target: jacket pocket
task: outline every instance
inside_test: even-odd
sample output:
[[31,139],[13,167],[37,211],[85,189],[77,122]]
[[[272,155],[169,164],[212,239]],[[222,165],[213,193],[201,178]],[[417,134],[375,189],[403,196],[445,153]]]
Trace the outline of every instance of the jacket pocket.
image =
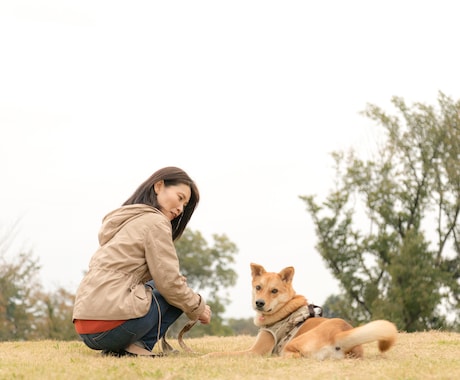
[[150,293],[143,284],[139,284],[132,289],[132,297],[133,309],[136,315],[143,316],[149,311],[151,303],[151,291]]
[[135,297],[141,300],[143,300],[147,299],[147,290],[143,284],[141,285],[136,285],[132,291]]

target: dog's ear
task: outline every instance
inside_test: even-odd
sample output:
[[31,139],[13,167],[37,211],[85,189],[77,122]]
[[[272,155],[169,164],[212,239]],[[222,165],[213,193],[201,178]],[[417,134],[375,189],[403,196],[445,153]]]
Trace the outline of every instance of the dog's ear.
[[260,276],[266,272],[263,266],[259,265],[260,264],[251,263],[250,265],[251,269],[252,277],[255,277]]
[[281,278],[284,282],[289,283],[292,281],[294,274],[294,267],[290,266],[283,269],[279,274]]

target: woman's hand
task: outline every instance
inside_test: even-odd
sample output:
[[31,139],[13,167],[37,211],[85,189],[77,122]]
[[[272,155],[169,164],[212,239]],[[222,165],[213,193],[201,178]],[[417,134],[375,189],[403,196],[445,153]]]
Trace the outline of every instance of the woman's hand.
[[211,317],[212,313],[209,305],[205,305],[205,309],[203,313],[198,317],[198,320],[203,324],[209,324],[211,320]]

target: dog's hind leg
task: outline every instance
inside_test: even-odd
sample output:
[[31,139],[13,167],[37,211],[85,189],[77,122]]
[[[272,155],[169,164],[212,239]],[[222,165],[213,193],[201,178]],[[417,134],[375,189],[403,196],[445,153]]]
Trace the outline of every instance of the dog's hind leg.
[[292,357],[296,358],[305,357],[312,357],[313,353],[318,351],[325,342],[321,342],[321,336],[314,331],[311,331],[300,335],[291,340],[283,349],[280,356],[287,357]]

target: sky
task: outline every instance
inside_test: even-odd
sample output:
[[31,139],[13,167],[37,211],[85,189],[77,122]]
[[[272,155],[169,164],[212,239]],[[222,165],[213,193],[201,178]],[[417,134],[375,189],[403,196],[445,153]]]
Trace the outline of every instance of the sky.
[[277,272],[288,266],[295,266],[294,288],[311,302],[321,305],[329,295],[339,293],[339,287],[315,247],[317,240],[312,220],[299,196],[314,195],[323,200],[334,183],[332,152],[353,149],[363,154],[373,153],[382,137],[380,128],[360,114],[369,102],[391,112],[391,97],[402,96],[409,104],[420,102],[435,105],[439,91],[457,100],[460,96],[459,7],[455,1],[355,1],[237,1],[111,1],[18,0],[0,1],[0,237],[16,231],[8,252],[11,257],[24,250],[39,259],[41,281],[48,290],[62,286],[74,292],[98,244],[97,236],[103,216],[122,204],[146,178],[163,166],[180,166],[197,182],[202,198],[188,226],[212,242],[212,234],[225,234],[238,248],[234,268],[238,274],[237,285],[231,289],[225,317],[244,318],[252,316],[250,262],[261,264],[268,270]]

